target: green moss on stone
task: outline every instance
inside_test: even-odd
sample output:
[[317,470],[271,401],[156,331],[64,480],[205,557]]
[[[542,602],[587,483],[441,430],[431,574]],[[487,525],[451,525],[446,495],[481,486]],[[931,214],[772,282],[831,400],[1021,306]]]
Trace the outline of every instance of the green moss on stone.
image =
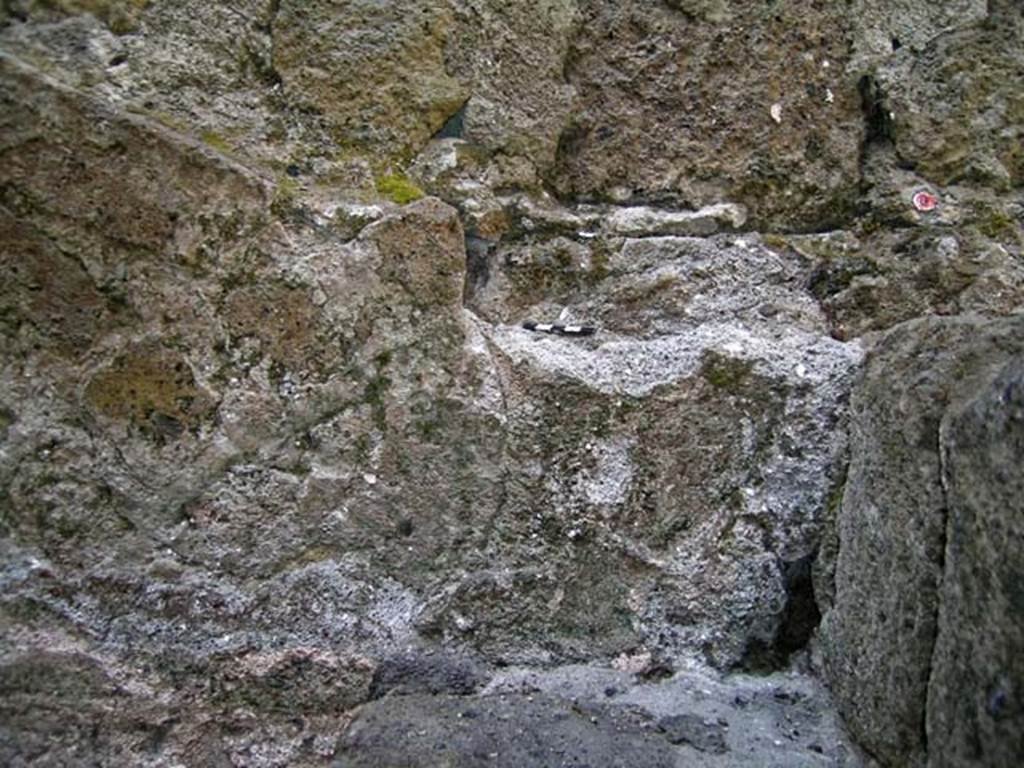
[[1018,226],[1015,220],[1004,211],[993,206],[984,205],[978,207],[976,214],[978,218],[977,225],[979,231],[986,236],[993,239],[1005,239],[1012,238],[1018,233]]
[[207,145],[219,152],[227,154],[233,151],[233,147],[225,137],[214,131],[204,131],[201,135],[201,140]]
[[150,112],[149,116],[164,126],[180,133],[188,133],[188,128],[187,124],[175,116],[165,112]]
[[735,394],[742,390],[753,369],[753,362],[728,357],[714,352],[707,352],[704,356],[700,373],[707,382],[713,386],[724,391]]
[[299,184],[292,178],[285,176],[279,179],[275,188],[273,200],[271,204],[271,211],[278,216],[284,217],[293,212],[297,204],[297,200],[300,190]]
[[186,430],[195,430],[211,410],[211,405],[197,387],[191,370],[185,360],[176,354],[161,350],[140,350],[120,356],[112,365],[95,376],[86,389],[86,400],[94,410],[112,419],[130,423],[159,443],[177,438]]
[[826,520],[833,520],[837,518],[845,492],[846,486],[846,471],[844,470],[840,479],[835,485],[830,492],[826,502]]
[[357,461],[361,464],[365,464],[370,461],[372,448],[372,441],[369,434],[360,434],[355,439],[353,443],[353,449],[355,453]]
[[389,174],[376,179],[376,188],[378,193],[397,204],[404,205],[422,198],[426,195],[418,186],[407,177],[401,174]]
[[311,565],[329,560],[336,556],[336,552],[327,546],[313,546],[302,550],[290,557],[284,558],[273,567],[273,573],[287,573]]

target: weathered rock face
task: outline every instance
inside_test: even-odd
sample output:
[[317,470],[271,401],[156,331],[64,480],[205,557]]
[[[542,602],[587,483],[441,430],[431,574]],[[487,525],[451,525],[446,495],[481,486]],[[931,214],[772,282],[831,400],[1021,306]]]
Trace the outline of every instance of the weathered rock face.
[[596,0],[581,3],[581,32],[575,40],[567,75],[579,93],[572,126],[562,138],[557,186],[562,194],[588,199],[628,201],[663,200],[694,207],[726,199],[744,203],[761,226],[809,230],[832,226],[845,219],[855,199],[860,145],[864,129],[856,92],[845,69],[850,55],[842,30],[847,8],[830,3],[801,4],[746,2],[617,2]]
[[[832,340],[814,300],[800,289],[802,262],[781,258],[754,239],[622,238],[617,217],[595,246],[616,255],[568,310],[607,318],[607,331],[594,341],[536,337],[524,330],[482,322],[463,309],[466,257],[457,212],[433,198],[409,205],[303,207],[264,178],[145,118],[125,116],[9,58],[3,182],[11,247],[5,333],[4,521],[11,572],[4,610],[28,632],[6,638],[12,711],[22,712],[42,695],[67,708],[73,691],[93,701],[122,679],[146,729],[159,728],[168,706],[144,691],[175,690],[173,706],[254,707],[259,711],[345,709],[367,696],[376,659],[397,647],[443,639],[497,663],[581,660],[647,652],[673,659],[698,654],[723,667],[775,646],[791,596],[786,564],[811,555],[843,435],[831,433],[860,351]],[[742,280],[770,272],[757,291],[802,319],[800,335],[786,338],[771,313],[732,304],[726,289],[699,300],[679,288],[689,277],[697,286],[714,260],[730,263]],[[111,753],[142,748],[113,720],[107,740],[87,748]],[[169,741],[168,756],[190,750],[198,724],[192,722]],[[82,738],[71,733],[56,753],[69,760]],[[532,307],[540,311],[569,298],[556,291]],[[345,210],[368,220],[352,238]],[[20,681],[41,675],[54,681],[22,691]],[[132,214],[105,205],[108,197],[131,202]],[[496,307],[520,301],[512,291]]]
[[949,510],[945,558],[946,573],[940,594],[938,631],[928,695],[927,728],[932,765],[1012,765],[1024,751],[1021,694],[1024,683],[1024,670],[1019,653],[1024,644],[1021,582],[1024,492],[1020,470],[1024,454],[1024,363],[1019,356],[961,409],[947,417],[943,442],[946,453],[946,481]]
[[[841,709],[860,741],[887,765],[1011,765],[1021,746],[1010,734],[1018,717],[1020,617],[1011,607],[1017,591],[1012,574],[1020,568],[1017,479],[1021,446],[1016,432],[1019,416],[1011,360],[1024,358],[1024,322],[1019,318],[995,322],[977,318],[917,321],[898,327],[878,343],[852,401],[851,464],[839,513],[834,602],[823,623],[822,638],[826,671]],[[965,475],[984,471],[984,479]]]
[[338,134],[339,143],[399,155],[422,146],[466,100],[466,93],[445,69],[444,45],[452,19],[444,5],[425,0],[417,3],[381,3],[358,0],[349,3],[285,1],[278,3],[273,21],[274,37],[272,64],[285,89],[299,94],[322,112]]
[[[782,564],[808,556],[816,548],[819,519],[808,511],[823,508],[832,480],[829,470],[843,446],[832,431],[859,352],[824,336],[822,319],[810,299],[786,288],[797,268],[758,244],[727,238],[712,242],[683,238],[624,240],[620,255],[609,261],[607,277],[591,285],[584,303],[564,305],[567,316],[600,318],[613,339],[599,344],[533,337],[519,330],[499,329],[487,335],[503,370],[505,400],[510,426],[506,449],[521,474],[509,488],[508,504],[523,511],[530,540],[551,552],[535,560],[551,564],[554,552],[568,545],[575,573],[592,561],[601,582],[580,588],[594,596],[578,609],[588,622],[610,609],[622,619],[607,618],[609,627],[621,626],[620,634],[596,631],[585,643],[593,649],[637,636],[677,650],[699,647],[719,664],[734,664],[751,644],[773,642],[787,597]],[[776,301],[805,320],[809,330],[785,340],[755,307],[731,307],[710,287],[700,300],[702,264],[732,264],[738,279],[752,272],[776,272],[746,298],[754,305]],[[728,323],[747,319],[749,331],[741,333]],[[544,301],[525,312],[552,311]],[[624,562],[610,573],[608,558]],[[648,311],[637,312],[638,299]]]
[[890,127],[901,161],[932,182],[944,186],[964,181],[1005,190],[1020,186],[1024,178],[1024,154],[1021,149],[1024,120],[1024,76],[1020,67],[1024,57],[1019,44],[1021,19],[998,15],[987,23],[966,26],[950,34],[936,36],[920,50],[897,54],[880,72],[879,80],[891,118]]
[[[0,582],[0,761],[6,764],[321,765],[359,733],[342,736],[360,703],[386,697],[366,713],[423,709],[390,698],[474,693],[497,667],[611,663],[653,678],[685,665],[774,670],[809,643],[823,608],[834,605],[824,642],[841,700],[864,744],[896,765],[917,751],[928,678],[900,681],[907,710],[857,709],[842,654],[874,654],[855,619],[866,608],[857,571],[849,523],[827,536],[848,456],[846,405],[872,335],[926,314],[1010,315],[1024,306],[1018,119],[1021,10],[1008,2],[809,3],[430,0],[383,2],[13,0],[0,5]],[[931,605],[904,649],[908,671],[938,630],[929,719],[950,738],[950,760],[1013,731],[1017,684],[1010,649],[1020,638],[972,596],[980,584],[1011,578],[985,551],[939,583],[937,564],[913,570],[914,593],[893,603]],[[942,529],[915,512],[929,495],[900,496],[903,468],[876,459],[874,439],[891,429],[891,387],[874,368],[858,396],[860,423],[843,520],[859,513],[855,487],[891,489],[903,515],[889,532],[942,553]],[[996,401],[957,399],[963,482],[947,478],[946,497],[964,493],[962,526],[981,541],[1000,525],[996,501],[975,499],[983,430],[1000,425]],[[997,676],[956,665],[968,636],[938,629],[968,614],[993,637],[984,654]],[[732,736],[673,711],[672,738],[629,742],[656,762],[695,728],[717,746]],[[960,683],[985,687],[991,722],[942,699]],[[593,336],[525,331],[524,320],[594,326]],[[928,392],[952,392],[958,369],[941,364]],[[838,743],[816,750],[829,765],[858,764]],[[756,753],[761,765],[797,763],[798,752]],[[564,701],[536,709],[537,723],[563,719]],[[975,352],[995,366],[1009,349],[985,342]],[[887,540],[871,541],[880,558],[899,555]],[[914,207],[920,190],[937,197],[933,210]],[[572,714],[568,740],[588,724]]]
[[863,68],[889,60],[891,55],[903,49],[920,52],[947,31],[976,24],[986,19],[991,5],[983,0],[951,0],[941,3],[929,3],[925,0],[895,0],[889,3],[878,0],[854,0],[851,9],[851,21],[855,30],[853,47],[856,66]]
[[[546,660],[616,655],[641,643],[673,653],[699,649],[721,665],[736,663],[751,642],[772,643],[787,599],[782,563],[811,555],[841,438],[831,433],[859,351],[832,341],[813,299],[800,290],[802,264],[743,239],[620,238],[617,223],[594,246],[616,254],[567,310],[601,320],[610,335],[594,342],[537,338],[523,330],[483,325],[462,311],[465,257],[455,211],[432,199],[384,214],[352,240],[340,242],[327,227],[274,223],[269,191],[259,178],[198,153],[197,166],[157,192],[134,186],[136,257],[129,263],[115,260],[122,235],[75,201],[92,189],[145,177],[145,170],[79,155],[82,183],[62,186],[63,208],[44,197],[63,177],[62,146],[37,143],[30,168],[10,162],[6,187],[25,212],[20,223],[38,239],[55,230],[74,244],[85,275],[100,274],[117,286],[120,307],[75,271],[69,289],[91,297],[83,307],[105,322],[66,361],[31,352],[40,336],[62,336],[72,320],[57,316],[53,329],[20,322],[11,359],[59,370],[64,392],[52,397],[68,415],[62,442],[88,444],[106,460],[53,483],[82,489],[128,527],[230,580],[287,573],[301,565],[355,556],[424,595],[401,610],[419,613],[422,632],[468,643],[498,659]],[[178,201],[189,178],[219,169],[250,188],[251,212],[228,233],[206,224],[209,241],[194,244],[226,187],[219,183],[214,200]],[[93,125],[71,122],[70,100],[92,110],[95,103],[37,78],[45,98],[14,103],[36,105],[10,133],[45,116],[78,142],[96,141]],[[34,534],[57,552],[109,545],[109,529],[72,524],[65,541],[48,526]],[[16,527],[28,526],[42,490],[25,466],[10,490]],[[733,305],[731,288],[712,284],[708,266],[719,261],[750,287],[757,307]],[[142,120],[124,125],[159,145],[155,157],[179,157],[190,145]],[[11,314],[34,319],[33,283],[26,282]],[[18,455],[37,440],[21,414],[13,426]],[[777,316],[788,311],[804,329],[783,338]],[[565,295],[554,294],[529,309],[544,312]],[[32,82],[30,71],[12,63],[16,78]],[[177,205],[178,218],[161,215],[161,205]],[[60,477],[65,462],[46,456]],[[86,422],[69,423],[76,408]]]
[[[604,716],[612,721],[600,729],[595,728],[588,714],[576,711],[568,703],[547,697],[519,695],[469,702],[457,697],[430,698],[411,696],[369,705],[339,746],[340,758],[333,764],[338,768],[409,764],[427,753],[442,764],[468,764],[467,756],[472,755],[478,763],[486,759],[503,768],[550,765],[569,756],[587,763],[603,761],[610,765],[643,765],[662,768],[678,765],[668,740],[651,738],[643,731],[642,722],[631,721],[628,713],[612,710]],[[515,719],[517,730],[505,728],[501,724]],[[406,735],[411,732],[421,735],[412,742]],[[428,723],[421,717],[424,710],[430,713]]]
[[[574,89],[565,76],[572,39],[579,21],[576,0],[544,0],[526,5],[502,3],[495,0],[462,0],[453,3],[456,26],[446,49],[446,60],[461,82],[468,83],[471,93],[457,122],[452,125],[446,135],[462,137],[489,153],[523,158],[528,164],[523,172],[538,179],[553,167],[560,136],[567,127],[573,108]],[[480,50],[488,50],[487,56],[479,56]]]

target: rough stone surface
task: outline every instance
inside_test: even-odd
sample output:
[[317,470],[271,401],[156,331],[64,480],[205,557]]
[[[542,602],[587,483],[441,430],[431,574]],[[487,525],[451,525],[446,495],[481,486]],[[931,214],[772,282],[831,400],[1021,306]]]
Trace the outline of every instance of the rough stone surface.
[[474,693],[487,682],[488,676],[471,658],[459,658],[444,654],[417,655],[413,654],[401,654],[382,660],[375,673],[370,692],[372,699],[396,693],[404,695],[420,693],[466,695]]
[[626,236],[675,235],[705,236],[717,233],[721,229],[739,229],[746,221],[746,213],[742,208],[734,205],[717,205],[694,212],[666,212],[645,207],[631,208],[621,208],[610,213],[607,219],[607,225],[615,234]]
[[335,768],[357,768],[361,766],[402,765],[416,766],[441,765],[465,766],[492,765],[501,767],[600,764],[622,768],[634,765],[668,768],[676,764],[667,741],[646,738],[642,729],[632,719],[613,710],[608,714],[611,722],[598,729],[586,713],[574,711],[569,702],[521,694],[496,698],[467,701],[457,698],[403,697],[364,707],[339,744]]
[[472,696],[392,696],[360,707],[338,745],[336,766],[528,766],[661,766],[720,768],[785,768],[796,765],[853,768],[864,764],[856,750],[851,748],[835,718],[821,710],[828,693],[809,680],[783,675],[714,679],[695,672],[682,672],[660,683],[642,682],[625,670],[575,665],[548,671],[513,669],[498,674],[480,694]]
[[[828,338],[826,323],[813,299],[799,289],[801,264],[784,258],[751,239],[652,238],[596,240],[598,246],[615,249],[600,271],[584,277],[586,291],[571,287],[531,306],[499,283],[500,255],[489,284],[475,298],[485,316],[585,319],[598,322],[602,332],[588,341],[552,338],[501,325],[484,333],[498,363],[509,430],[505,449],[518,471],[506,489],[506,509],[522,509],[524,550],[538,553],[521,576],[468,580],[451,598],[458,613],[438,621],[448,637],[459,638],[459,619],[480,613],[482,605],[531,584],[539,600],[559,606],[558,615],[540,621],[581,622],[587,647],[615,655],[637,639],[677,654],[696,649],[721,667],[740,662],[749,647],[772,644],[782,630],[782,615],[790,599],[783,566],[816,550],[821,520],[807,511],[823,509],[834,479],[830,469],[843,450],[835,429],[860,350]],[[493,626],[477,621],[470,630],[477,641],[508,655],[511,638],[521,655],[536,629],[530,622],[538,604]],[[537,254],[524,247],[506,260],[502,274],[524,286],[537,286],[536,269],[573,273],[575,267],[511,261]],[[580,579],[586,602],[575,603],[559,584]],[[581,649],[570,631],[563,652],[578,659]],[[792,323],[788,338],[778,331],[784,317]],[[492,290],[511,306],[491,304]],[[748,292],[740,298],[732,288],[742,283]],[[562,572],[563,557],[576,564]],[[740,426],[725,426],[739,414]],[[622,557],[625,569],[609,565]]]
[[[853,338],[890,328],[902,322],[928,314],[951,315],[970,313],[997,315],[1010,314],[1024,302],[1024,262],[1020,257],[1020,231],[1013,225],[984,234],[987,225],[947,201],[945,213],[956,219],[940,226],[916,221],[908,228],[867,234],[842,231],[822,235],[768,236],[773,248],[794,251],[813,263],[807,279],[810,292],[819,299],[835,338]],[[991,217],[989,222],[1009,222],[1022,208],[1017,200],[994,205],[982,200],[969,201],[963,208]],[[912,182],[905,189],[916,189]]]
[[[954,498],[949,487],[955,450],[950,431],[958,413],[985,392],[1010,359],[1024,356],[1024,321],[1020,316],[995,322],[976,317],[921,320],[899,326],[878,342],[852,400],[851,462],[838,515],[839,548],[834,572],[835,598],[821,628],[825,668],[842,712],[861,743],[887,765],[922,765],[957,759],[939,745],[945,737],[931,729],[926,739],[926,710],[934,725],[953,715],[944,708],[962,705],[936,702],[929,694],[930,687],[946,696],[967,697],[976,707],[986,694],[977,687],[999,683],[975,681],[949,661],[941,672],[935,645],[937,636],[947,660],[952,644],[991,637],[995,654],[1005,653],[1019,638],[1019,621],[1010,613],[998,613],[974,602],[969,608],[960,596],[962,580],[976,574],[993,581],[1004,566],[1013,569],[1020,556],[1011,533],[1005,543],[1006,559],[984,550],[979,559],[972,543],[967,553],[963,517],[977,501]],[[979,674],[998,675],[1000,656],[978,661]],[[1012,508],[1000,507],[998,527],[1012,524]],[[1000,628],[967,622],[973,610]],[[1001,444],[975,449],[974,462]],[[971,493],[984,494],[990,483],[971,485]],[[981,735],[956,741],[965,749]],[[990,599],[1007,599],[998,591]],[[1012,438],[1003,450],[1013,450]],[[949,687],[956,678],[956,694]]]
[[921,50],[900,50],[879,72],[878,78],[891,118],[890,130],[902,163],[930,181],[943,186],[965,181],[1006,191],[1024,183],[1024,152],[1021,148],[1024,128],[1024,45],[1024,20],[1020,13],[995,16],[981,24],[963,25],[951,33],[934,36]]
[[342,147],[352,145],[391,155],[407,153],[424,144],[465,101],[467,93],[445,69],[444,45],[452,19],[444,4],[424,0],[414,3],[382,3],[359,0],[341,3],[284,0],[276,4],[272,64],[285,89],[295,92],[320,110],[329,121]]
[[851,9],[851,17],[855,28],[854,45],[855,66],[867,69],[871,64],[886,61],[893,54],[903,49],[916,53],[925,48],[937,38],[950,30],[975,24],[986,19],[989,4],[983,0],[951,0],[941,3],[932,3],[925,0],[854,0]]
[[722,754],[728,751],[724,734],[725,729],[723,725],[706,721],[698,716],[689,714],[669,716],[658,721],[658,729],[663,732],[672,744],[688,744],[698,751],[716,754]]
[[828,3],[803,4],[748,2],[686,3],[589,1],[581,3],[581,33],[575,38],[567,75],[579,94],[571,128],[563,136],[556,184],[563,195],[623,201],[672,200],[694,207],[729,199],[747,205],[755,222],[809,229],[841,222],[855,197],[859,145],[864,131],[854,79],[844,72],[850,53],[843,33],[846,7]]
[[945,571],[940,597],[937,638],[928,693],[927,720],[930,766],[1013,766],[1024,752],[1024,705],[1024,671],[1019,650],[1024,646],[1024,616],[1021,574],[1024,567],[1024,489],[1021,468],[1024,463],[1024,356],[1018,355],[1016,361],[1005,366],[986,386],[944,418],[941,437],[944,454],[944,480],[949,511],[946,536]]
[[[0,467],[0,762],[13,765],[296,766],[328,764],[358,705],[383,713],[402,696],[471,697],[508,665],[560,669],[563,690],[597,679],[580,664],[614,664],[654,683],[689,665],[769,673],[804,659],[822,613],[834,606],[823,649],[867,643],[843,612],[859,606],[846,529],[834,526],[848,459],[859,478],[877,446],[864,426],[850,455],[846,406],[866,352],[889,330],[928,315],[1014,315],[1024,306],[1024,210],[1019,159],[1022,10],[1015,0],[769,3],[746,0],[546,0],[529,4],[479,0],[238,0],[8,0],[0,5]],[[1015,631],[995,616],[1013,597],[993,590],[991,605],[962,596],[1007,577],[994,558],[958,570],[939,586],[925,566],[913,571],[897,607],[934,597],[944,627],[966,614],[992,638],[977,668],[954,664],[973,637],[939,630],[928,726],[949,734],[948,756],[1013,755]],[[724,765],[844,764],[835,745],[768,735],[787,711],[766,707],[747,741],[728,731]],[[853,687],[836,686],[857,735],[885,761],[904,768],[903,730],[925,726],[921,685],[904,712],[851,708]],[[980,447],[948,455],[963,474],[964,522],[980,541],[1006,523],[970,490],[981,481]],[[586,337],[527,332],[524,321],[592,326]],[[692,747],[650,742],[624,721],[635,749],[679,757]],[[685,707],[647,707],[654,717],[717,718],[690,699]],[[898,465],[880,464],[871,483],[909,488]],[[832,720],[829,700],[811,696],[801,718]],[[734,676],[707,686],[725,701],[748,684]],[[983,687],[986,699],[966,698],[952,709],[944,691]],[[543,723],[569,712],[557,701],[534,712]],[[955,421],[965,446],[986,426]],[[925,642],[912,631],[903,675]],[[918,191],[936,197],[932,211],[914,207]],[[940,366],[932,391],[960,374]],[[879,404],[893,387],[875,371]],[[923,537],[941,554],[942,526]],[[569,714],[567,740],[588,725]],[[986,423],[1002,418],[979,399]]]
[[574,89],[564,76],[578,20],[577,0],[543,0],[526,5],[489,0],[457,0],[453,5],[455,27],[446,49],[446,61],[462,82],[468,82],[470,93],[460,116],[460,122],[451,126],[450,135],[457,135],[490,153],[523,158],[528,164],[524,171],[536,184],[554,165],[560,137],[568,125],[573,109]]

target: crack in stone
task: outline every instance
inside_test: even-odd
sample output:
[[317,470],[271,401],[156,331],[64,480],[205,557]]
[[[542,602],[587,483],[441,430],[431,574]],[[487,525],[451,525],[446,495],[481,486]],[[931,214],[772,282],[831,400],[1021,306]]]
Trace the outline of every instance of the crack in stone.
[[947,544],[950,538],[949,529],[951,521],[949,495],[950,491],[949,474],[949,459],[945,438],[948,427],[948,410],[939,423],[936,433],[936,447],[939,466],[939,483],[942,499],[941,511],[943,516],[939,542],[934,613],[933,611],[934,630],[932,634],[930,651],[927,656],[925,697],[922,708],[920,729],[922,746],[926,760],[929,753],[929,737],[927,725],[927,719],[933,692],[933,681],[940,629],[940,618],[942,613],[943,589],[947,575]]

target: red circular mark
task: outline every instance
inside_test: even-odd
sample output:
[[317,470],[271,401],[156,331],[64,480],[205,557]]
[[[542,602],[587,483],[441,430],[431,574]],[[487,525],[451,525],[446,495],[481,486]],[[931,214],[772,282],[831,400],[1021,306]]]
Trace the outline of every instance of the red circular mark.
[[938,204],[938,197],[926,191],[919,191],[913,195],[913,206],[919,211],[926,212],[934,210]]

